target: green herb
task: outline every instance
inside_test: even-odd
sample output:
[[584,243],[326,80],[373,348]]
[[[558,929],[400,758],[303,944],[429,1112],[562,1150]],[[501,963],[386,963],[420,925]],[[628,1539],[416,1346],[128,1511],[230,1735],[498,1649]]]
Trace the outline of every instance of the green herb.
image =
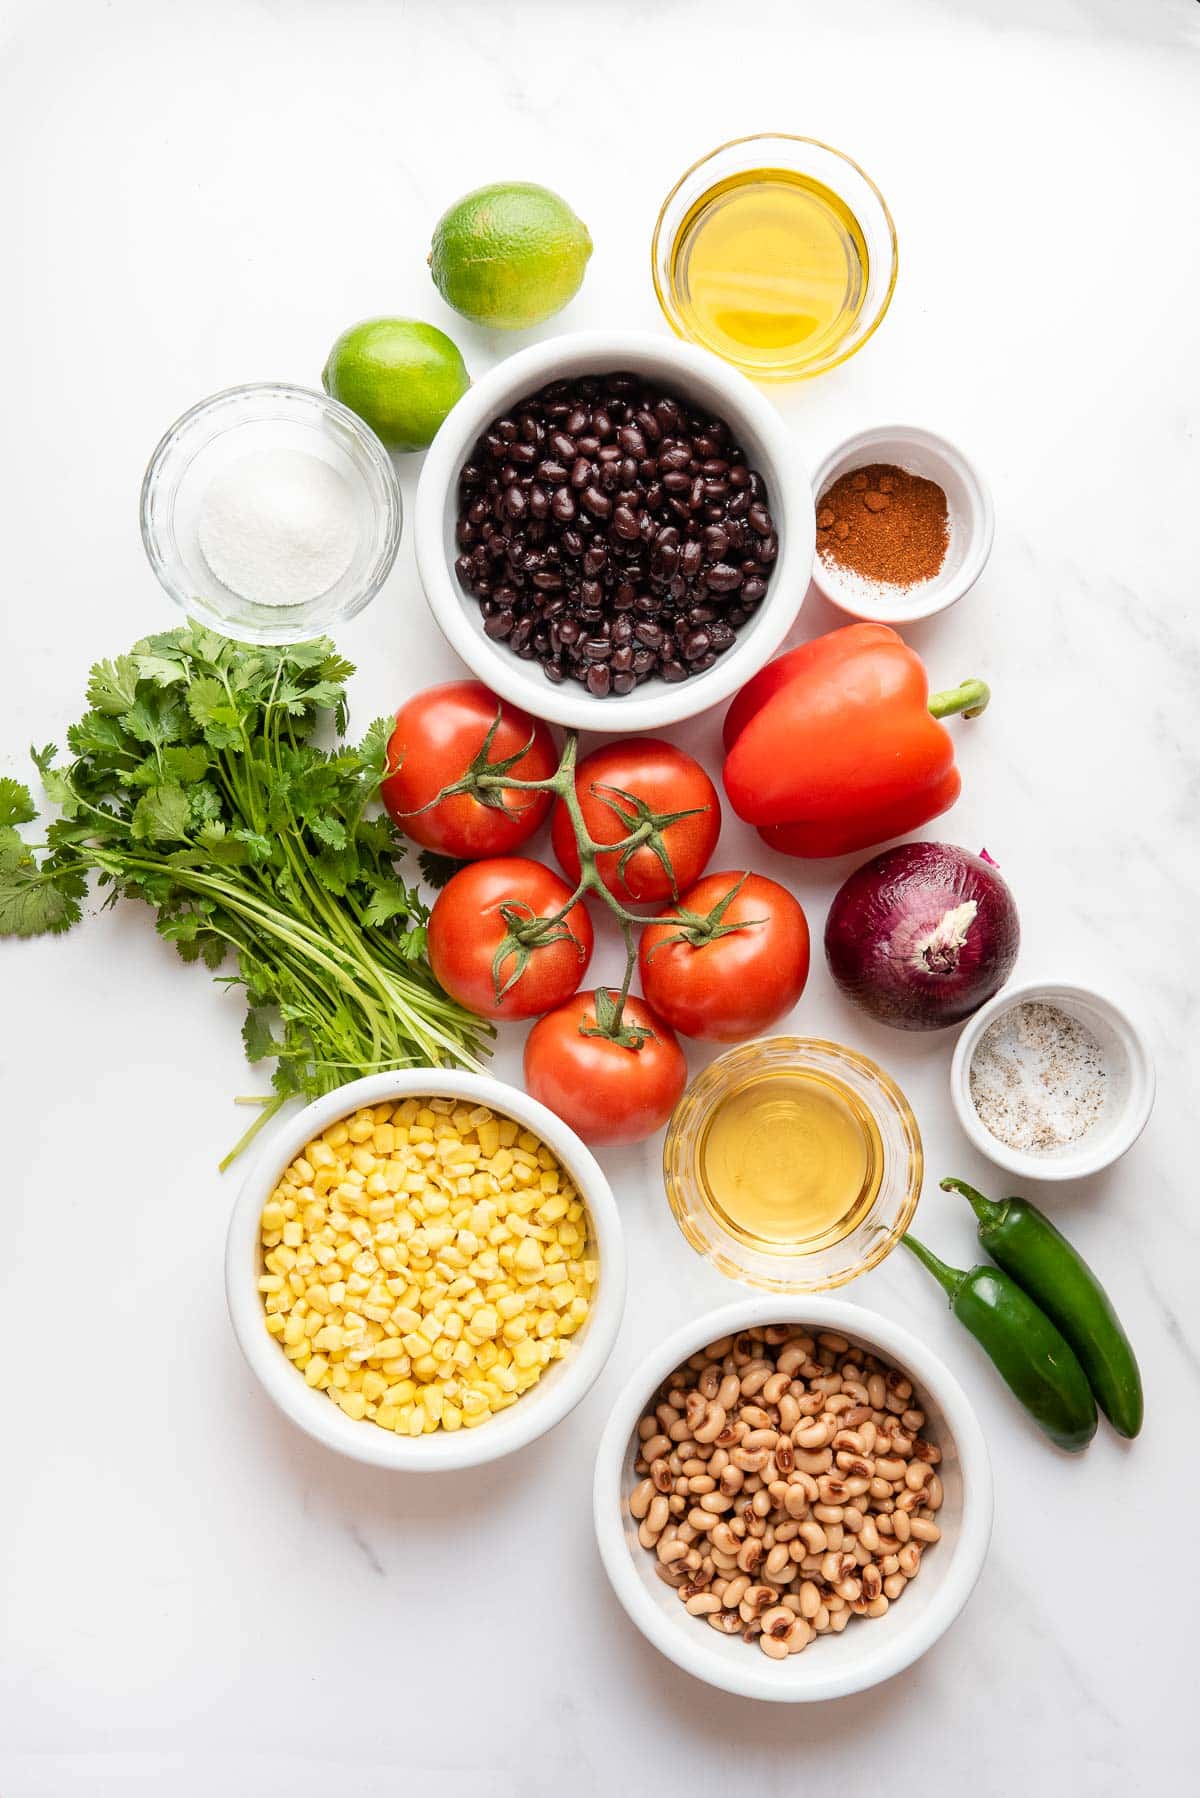
[[358,1074],[411,1065],[475,1066],[488,1027],[441,991],[429,969],[424,946],[428,907],[395,873],[405,844],[375,802],[386,763],[390,720],[374,721],[359,746],[339,740],[326,750],[313,740],[332,721],[339,739],[347,729],[346,680],[353,670],[327,639],[286,648],[247,647],[193,626],[139,641],[129,655],[94,666],[86,693],[91,709],[66,733],[71,758],[61,763],[54,745],[32,753],[49,799],[60,811],[37,855],[16,829],[37,816],[28,789],[13,780],[0,779],[0,934],[22,936],[64,931],[79,919],[91,872],[108,897],[137,896],[156,909],[158,931],[186,961],[200,960],[216,972],[232,954],[249,1004],[243,1034],[249,1060],[276,1059],[272,1096],[223,1167],[290,1096],[316,1097]]

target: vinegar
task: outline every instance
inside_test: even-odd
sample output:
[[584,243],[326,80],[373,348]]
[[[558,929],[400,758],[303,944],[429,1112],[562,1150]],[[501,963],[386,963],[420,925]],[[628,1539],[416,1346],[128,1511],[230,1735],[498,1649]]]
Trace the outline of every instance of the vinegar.
[[860,223],[841,198],[823,184],[794,170],[768,168],[737,173],[713,186],[694,203],[680,226],[671,250],[670,279],[675,301],[687,333],[722,357],[765,375],[804,374],[804,364],[824,362],[853,328],[866,296],[869,267],[867,244]]
[[697,1158],[702,1194],[718,1221],[744,1244],[768,1252],[804,1253],[834,1244],[849,1233],[868,1212],[878,1192],[883,1173],[883,1147],[876,1121],[854,1092],[828,1075],[807,1069],[767,1073],[748,1079],[715,1107],[704,1128]]

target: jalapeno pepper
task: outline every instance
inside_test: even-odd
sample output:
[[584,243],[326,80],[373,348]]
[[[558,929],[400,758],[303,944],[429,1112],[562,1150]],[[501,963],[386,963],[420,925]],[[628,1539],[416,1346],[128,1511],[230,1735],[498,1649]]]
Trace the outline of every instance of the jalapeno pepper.
[[981,1265],[965,1271],[949,1267],[910,1234],[901,1240],[939,1282],[948,1295],[953,1314],[979,1342],[1012,1392],[1052,1441],[1071,1453],[1087,1447],[1097,1428],[1096,1405],[1085,1374],[1071,1346],[1048,1316],[1002,1269]]
[[979,1242],[994,1259],[1050,1317],[1074,1350],[1100,1407],[1118,1433],[1127,1438],[1137,1437],[1145,1416],[1142,1383],[1134,1351],[1105,1290],[1087,1263],[1045,1215],[1019,1196],[993,1203],[960,1179],[946,1178],[940,1183],[943,1190],[960,1192],[970,1203],[977,1217]]

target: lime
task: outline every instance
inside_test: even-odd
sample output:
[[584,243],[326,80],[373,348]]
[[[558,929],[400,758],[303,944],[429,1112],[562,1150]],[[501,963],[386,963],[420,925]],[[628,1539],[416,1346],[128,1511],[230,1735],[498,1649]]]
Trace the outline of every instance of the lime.
[[449,208],[435,228],[429,261],[433,280],[446,302],[476,324],[518,330],[542,322],[564,307],[580,288],[593,245],[587,228],[562,198],[544,187],[529,183],[497,183],[474,191]]
[[460,351],[451,339],[433,325],[403,318],[377,318],[358,323],[340,335],[330,352],[321,378],[326,391],[359,415],[391,450],[412,451],[426,448],[450,410],[471,383]]

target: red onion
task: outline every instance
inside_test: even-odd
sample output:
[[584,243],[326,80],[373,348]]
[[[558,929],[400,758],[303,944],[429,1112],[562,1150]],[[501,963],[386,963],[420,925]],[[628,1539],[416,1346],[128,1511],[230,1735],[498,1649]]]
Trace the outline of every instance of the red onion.
[[1019,947],[1019,921],[1012,893],[992,862],[945,843],[913,842],[885,851],[864,864],[845,881],[832,902],[825,929],[826,956],[835,981],[842,992],[884,1023],[910,1031],[939,1029],[965,1020],[1000,989],[1012,970]]

